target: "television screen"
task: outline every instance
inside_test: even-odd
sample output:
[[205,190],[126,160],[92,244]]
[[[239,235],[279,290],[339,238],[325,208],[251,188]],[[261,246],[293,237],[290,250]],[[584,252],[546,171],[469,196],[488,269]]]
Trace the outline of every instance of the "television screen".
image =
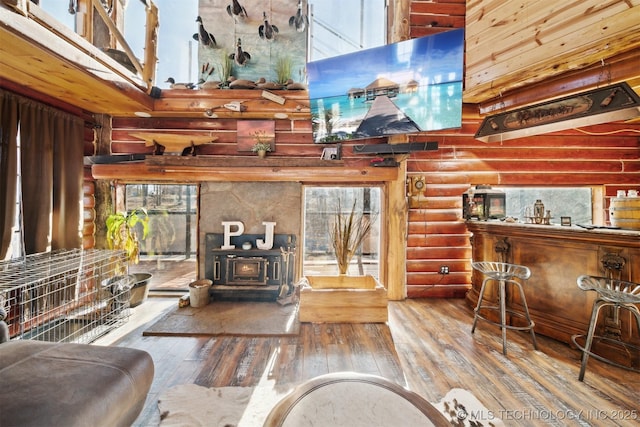
[[321,60],[307,63],[308,86],[315,142],[336,142],[347,139],[360,139],[461,127],[464,42],[464,29],[458,29]]

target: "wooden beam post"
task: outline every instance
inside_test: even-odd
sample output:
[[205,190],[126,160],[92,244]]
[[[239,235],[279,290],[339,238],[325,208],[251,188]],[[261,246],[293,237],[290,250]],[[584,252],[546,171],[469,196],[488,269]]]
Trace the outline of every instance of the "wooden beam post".
[[388,25],[389,29],[388,34],[388,43],[394,43],[407,40],[410,38],[410,10],[411,0],[397,0],[389,3],[389,14]]
[[[406,181],[407,163],[405,158],[395,159],[399,161],[398,173],[396,178],[388,183],[386,192],[387,212],[386,260],[382,260],[386,267],[386,277],[387,295],[389,300],[403,300],[407,297],[406,282],[406,247],[408,220],[408,207],[406,197]],[[389,136],[388,143],[392,144],[407,143],[409,139],[406,134]]]

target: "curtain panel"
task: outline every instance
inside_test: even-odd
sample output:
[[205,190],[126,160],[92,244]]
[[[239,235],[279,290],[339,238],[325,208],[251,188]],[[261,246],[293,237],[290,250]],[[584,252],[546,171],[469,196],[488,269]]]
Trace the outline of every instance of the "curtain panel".
[[49,250],[79,248],[81,244],[81,229],[80,224],[82,204],[83,160],[83,139],[84,121],[80,118],[26,98],[0,90],[2,105],[2,118],[0,132],[2,143],[0,150],[1,171],[0,195],[3,207],[0,211],[1,240],[0,259],[4,257],[9,246],[16,202],[15,197],[17,166],[17,141],[19,129],[20,146],[21,194],[23,218],[23,241],[26,255]]

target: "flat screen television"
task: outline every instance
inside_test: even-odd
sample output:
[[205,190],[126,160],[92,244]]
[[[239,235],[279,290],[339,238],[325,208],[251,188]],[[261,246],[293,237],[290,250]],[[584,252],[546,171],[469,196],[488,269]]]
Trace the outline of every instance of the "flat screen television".
[[311,108],[314,141],[319,143],[355,139],[382,137],[395,134],[405,134],[461,127],[464,43],[464,29],[457,29],[330,58],[307,63],[308,86]]

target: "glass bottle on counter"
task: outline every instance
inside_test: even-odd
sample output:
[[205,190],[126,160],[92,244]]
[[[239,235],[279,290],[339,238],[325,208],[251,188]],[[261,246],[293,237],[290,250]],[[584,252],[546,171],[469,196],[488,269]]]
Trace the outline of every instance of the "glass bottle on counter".
[[534,205],[534,217],[537,218],[543,218],[545,210],[544,209],[544,205],[541,200],[542,199],[537,199]]

